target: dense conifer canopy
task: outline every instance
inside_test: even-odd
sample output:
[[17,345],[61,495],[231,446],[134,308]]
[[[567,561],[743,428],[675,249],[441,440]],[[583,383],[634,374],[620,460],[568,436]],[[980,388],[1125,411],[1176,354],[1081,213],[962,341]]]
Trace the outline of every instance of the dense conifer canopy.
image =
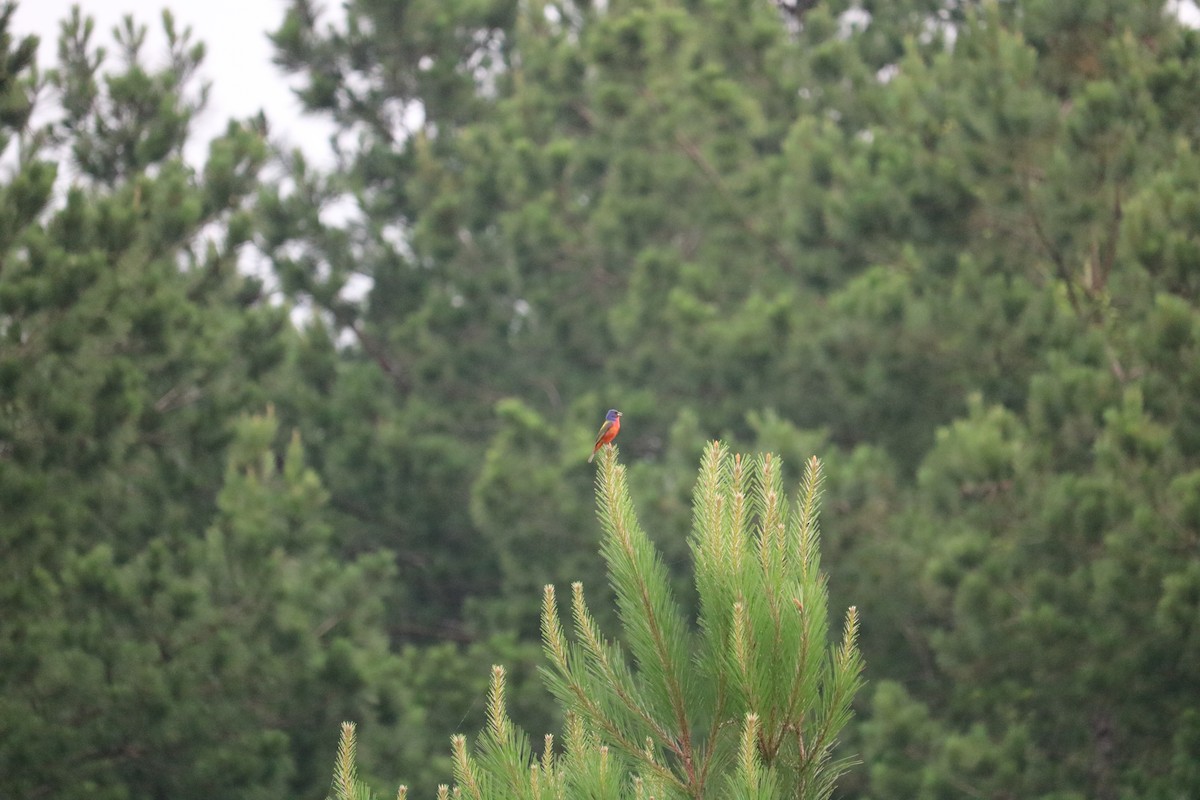
[[[836,797],[1145,798],[1200,796],[1200,61],[1200,36],[1176,17],[1176,2],[1082,0],[606,0],[293,0],[273,37],[278,64],[338,131],[336,164],[322,172],[288,149],[269,119],[232,121],[198,165],[182,158],[196,115],[206,107],[204,48],[171,18],[132,20],[112,35],[75,13],[58,43],[26,39],[0,16],[0,797],[323,797],[341,720],[357,721],[360,778],[430,796],[465,763],[448,745],[450,734],[489,731],[489,665],[502,663],[505,719],[534,734],[570,730],[541,681],[543,586],[585,585],[590,616],[607,636],[633,623],[604,526],[596,524],[589,450],[605,408],[621,408],[624,484],[676,610],[683,649],[705,609],[690,538],[695,468],[710,440],[783,457],[778,483],[791,497],[813,453],[825,466],[822,550],[831,610],[858,607],[867,683],[840,738],[863,762],[840,777]],[[638,681],[660,680],[632,638]],[[145,23],[167,31],[164,52],[146,44]]]

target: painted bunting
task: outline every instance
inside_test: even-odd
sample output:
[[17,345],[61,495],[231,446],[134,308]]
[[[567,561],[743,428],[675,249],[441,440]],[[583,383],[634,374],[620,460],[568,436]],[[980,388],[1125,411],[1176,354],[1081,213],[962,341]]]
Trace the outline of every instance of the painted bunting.
[[596,453],[602,445],[608,444],[616,437],[620,430],[622,413],[615,409],[611,409],[606,413],[606,418],[598,433],[591,456],[588,459],[588,464],[592,462]]

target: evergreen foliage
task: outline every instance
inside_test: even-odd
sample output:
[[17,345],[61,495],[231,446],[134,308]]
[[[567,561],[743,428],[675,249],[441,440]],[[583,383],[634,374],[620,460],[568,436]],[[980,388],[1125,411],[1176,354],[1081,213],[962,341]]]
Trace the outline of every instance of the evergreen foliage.
[[[602,724],[563,714],[537,680],[539,587],[583,581],[595,630],[617,631],[640,598],[604,581],[590,528],[593,471],[584,463],[600,410],[621,407],[628,500],[657,537],[655,558],[635,549],[625,579],[654,581],[663,641],[644,630],[621,643],[646,718],[603,707],[632,736],[652,735],[663,789],[689,779],[672,741],[685,728],[747,787],[782,791],[781,767],[745,745],[778,736],[770,703],[707,739],[713,705],[676,706],[710,697],[715,674],[690,670],[674,696],[667,676],[719,632],[680,623],[713,617],[697,584],[691,477],[706,440],[784,456],[771,469],[786,485],[813,451],[825,459],[823,554],[832,605],[864,609],[859,639],[873,679],[841,735],[865,764],[840,776],[837,797],[1170,798],[1197,796],[1200,479],[1200,37],[1165,0],[938,0],[353,0],[340,4],[294,0],[275,35],[276,54],[310,110],[335,122],[335,162],[327,170],[290,155],[271,169],[265,119],[233,122],[193,164],[182,156],[206,99],[201,46],[167,13],[161,54],[133,20],[105,40],[81,11],[65,20],[57,50],[21,36],[0,13],[0,797],[315,796],[325,788],[335,720],[359,719],[365,736],[353,760],[369,783],[407,781],[425,796],[466,757],[482,771],[482,746],[446,751],[452,730],[489,728],[487,664],[504,663],[503,702],[513,730],[562,730],[589,767],[617,777],[636,762],[613,742],[601,765]],[[751,681],[729,686],[724,705],[778,699]],[[571,639],[582,679],[592,679],[586,637]],[[614,533],[605,556],[625,557]]]
[[[851,703],[862,682],[856,608],[849,608],[840,644],[829,643],[826,580],[820,567],[817,522],[821,477],[818,459],[810,459],[795,506],[786,503],[777,459],[769,454],[753,459],[731,453],[715,441],[706,450],[694,495],[694,523],[691,540],[700,617],[693,626],[673,592],[664,561],[638,522],[615,447],[605,447],[596,481],[599,515],[604,531],[602,552],[617,602],[623,642],[605,639],[585,599],[582,583],[573,582],[570,602],[573,636],[566,634],[553,584],[544,588],[541,619],[545,682],[565,713],[566,729],[561,753],[547,735],[538,758],[527,735],[513,724],[505,703],[505,668],[493,666],[487,704],[487,721],[474,755],[461,735],[453,736],[455,795],[480,800],[523,798],[827,798],[851,760],[831,758],[838,736],[851,717]],[[341,800],[370,797],[356,774],[354,725],[344,723],[335,770],[334,795]]]
[[9,36],[10,6],[0,17],[5,173],[0,190],[0,703],[0,797],[91,798],[312,795],[324,782],[312,735],[348,715],[377,719],[379,678],[394,666],[380,622],[381,599],[366,593],[367,585],[389,581],[391,560],[370,552],[337,560],[321,480],[305,463],[304,446],[267,410],[294,342],[287,309],[265,302],[261,280],[240,273],[240,255],[250,234],[248,205],[268,153],[260,122],[231,123],[198,169],[181,158],[188,128],[205,95],[193,87],[203,50],[164,13],[167,52],[161,61],[143,51],[147,30],[127,19],[118,30],[115,65],[92,40],[93,24],[77,10],[63,25],[57,67],[39,73],[33,66],[36,41]]
[[[651,529],[682,530],[688,522],[686,478],[700,441],[717,436],[791,456],[827,452],[830,502],[839,509],[824,546],[835,593],[869,611],[862,642],[878,682],[853,732],[869,766],[842,782],[848,796],[1122,797],[1199,791],[1179,765],[1200,676],[1189,656],[1198,601],[1189,567],[1197,542],[1187,499],[1196,462],[1196,182],[1200,38],[1161,2],[741,2],[487,2],[409,3],[396,15],[371,2],[349,2],[342,17],[299,2],[276,38],[281,61],[333,101],[322,106],[344,131],[343,167],[328,179],[361,209],[361,223],[309,227],[283,214],[273,218],[281,245],[305,244],[322,267],[306,272],[313,298],[349,264],[374,283],[343,319],[377,343],[405,384],[386,404],[398,419],[429,402],[461,424],[454,440],[474,456],[457,484],[485,552],[439,576],[473,594],[477,567],[505,576],[447,615],[471,630],[522,618],[532,572],[578,561],[585,475],[576,456],[599,408],[621,403],[633,493]],[[454,37],[409,38],[435,5],[464,22]],[[663,542],[665,563],[689,613],[696,601],[679,572],[683,539]],[[456,62],[452,93],[433,89]]]

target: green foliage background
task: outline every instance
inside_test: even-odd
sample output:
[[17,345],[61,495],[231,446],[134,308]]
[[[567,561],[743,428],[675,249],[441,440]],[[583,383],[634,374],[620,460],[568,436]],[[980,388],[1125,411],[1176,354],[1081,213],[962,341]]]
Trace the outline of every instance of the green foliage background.
[[602,628],[611,630],[586,455],[605,408],[620,407],[630,493],[687,603],[693,471],[707,439],[781,453],[793,469],[817,452],[827,467],[823,552],[834,609],[858,606],[868,685],[846,737],[865,762],[842,779],[841,797],[1166,798],[1200,795],[1200,143],[1200,37],[1156,1],[833,0],[354,0],[325,8],[295,0],[274,36],[278,64],[300,82],[306,107],[339,127],[337,165],[324,173],[276,145],[267,120],[233,121],[199,166],[181,158],[193,118],[204,106],[203,49],[166,14],[167,54],[148,52],[136,21],[108,39],[77,13],[56,50],[3,26],[0,51],[0,525],[0,796],[69,798],[324,796],[340,719],[360,722],[359,764],[376,786],[407,782],[423,796],[452,773],[448,736],[482,724],[489,663],[506,664],[508,712],[534,733],[560,727],[537,681],[539,587],[583,580]]

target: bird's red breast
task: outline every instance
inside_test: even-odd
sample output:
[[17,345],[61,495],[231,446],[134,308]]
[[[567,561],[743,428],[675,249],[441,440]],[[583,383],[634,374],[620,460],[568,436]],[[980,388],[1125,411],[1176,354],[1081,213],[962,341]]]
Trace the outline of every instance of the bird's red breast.
[[606,421],[602,426],[599,432],[596,443],[596,447],[606,444],[612,441],[620,431],[620,417],[612,421]]

